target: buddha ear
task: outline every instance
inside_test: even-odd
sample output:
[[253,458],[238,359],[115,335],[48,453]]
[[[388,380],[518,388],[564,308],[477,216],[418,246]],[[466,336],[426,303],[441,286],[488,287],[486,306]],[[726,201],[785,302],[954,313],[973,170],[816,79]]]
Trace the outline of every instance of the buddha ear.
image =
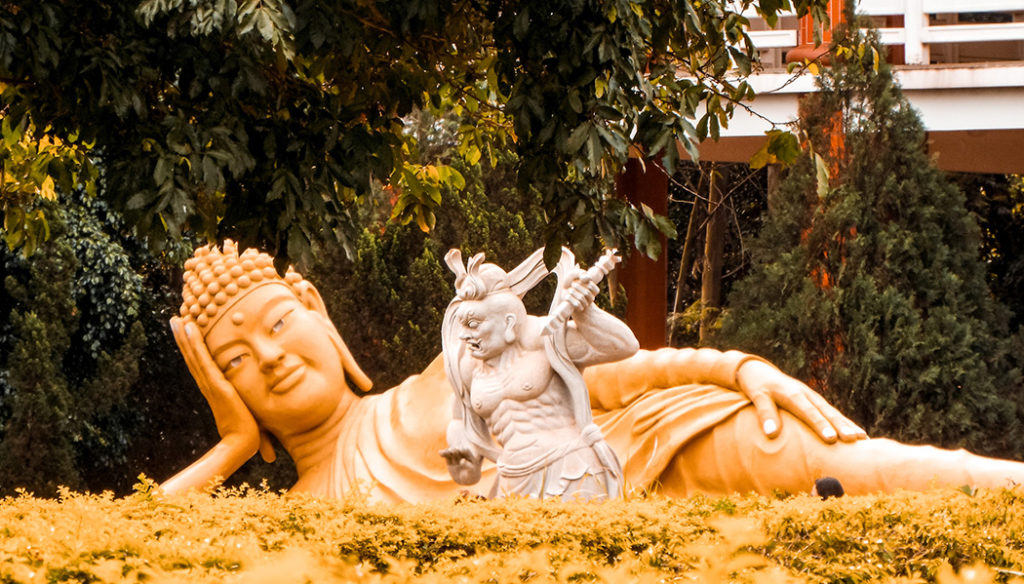
[[300,302],[310,310],[319,313],[328,326],[329,334],[339,353],[339,357],[349,379],[363,391],[369,391],[372,387],[372,382],[358,364],[329,317],[326,307],[320,295],[313,285],[306,281],[302,281],[292,286]]
[[276,452],[269,435],[266,431],[261,429],[260,432],[260,438],[259,451],[264,461],[268,463],[273,463],[276,459]]
[[313,285],[307,281],[302,281],[292,285],[293,290],[300,301],[307,308],[318,313],[325,318],[329,319],[328,313],[324,302],[319,293]]

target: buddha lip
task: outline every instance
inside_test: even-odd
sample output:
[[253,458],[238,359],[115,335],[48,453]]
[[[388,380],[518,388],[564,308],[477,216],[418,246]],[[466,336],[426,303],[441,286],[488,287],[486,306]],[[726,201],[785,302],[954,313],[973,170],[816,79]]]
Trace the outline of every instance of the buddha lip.
[[299,384],[303,379],[305,371],[305,366],[301,364],[297,364],[287,369],[279,376],[277,376],[272,385],[270,391],[273,393],[284,393],[290,390]]

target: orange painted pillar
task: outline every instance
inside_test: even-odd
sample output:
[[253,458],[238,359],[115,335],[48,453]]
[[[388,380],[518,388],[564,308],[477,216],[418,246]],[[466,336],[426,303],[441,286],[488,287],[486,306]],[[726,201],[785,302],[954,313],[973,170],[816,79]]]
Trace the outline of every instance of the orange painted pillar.
[[[667,259],[665,249],[666,239],[662,236],[662,252],[657,260],[652,260],[634,248],[620,268],[619,279],[625,290],[627,299],[626,321],[636,336],[642,348],[653,349],[665,346],[668,286]],[[617,194],[636,206],[646,203],[656,214],[667,215],[668,193],[668,177],[664,169],[653,160],[646,161],[646,169],[639,159],[630,158],[624,170],[616,179]]]
[[[827,27],[823,24],[819,24],[821,36],[821,45],[815,46],[815,24],[811,15],[805,15],[799,19],[798,36],[798,46],[787,52],[786,57],[786,62],[801,62],[805,60],[814,60],[827,53],[833,36],[831,27]],[[832,27],[844,22],[844,0],[830,0],[827,11]]]

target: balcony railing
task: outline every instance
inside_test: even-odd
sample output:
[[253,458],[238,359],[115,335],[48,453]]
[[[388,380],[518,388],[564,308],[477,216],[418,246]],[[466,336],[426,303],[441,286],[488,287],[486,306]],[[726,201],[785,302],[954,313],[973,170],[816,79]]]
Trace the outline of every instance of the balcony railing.
[[[1024,0],[859,0],[857,12],[871,16],[880,31],[882,43],[894,47],[890,59],[897,63],[916,65],[1024,60]],[[756,46],[762,50],[763,60],[768,67],[784,65],[784,54],[805,40],[798,38],[798,20],[792,16],[782,17],[776,29],[770,29],[751,12],[751,28],[750,35]]]

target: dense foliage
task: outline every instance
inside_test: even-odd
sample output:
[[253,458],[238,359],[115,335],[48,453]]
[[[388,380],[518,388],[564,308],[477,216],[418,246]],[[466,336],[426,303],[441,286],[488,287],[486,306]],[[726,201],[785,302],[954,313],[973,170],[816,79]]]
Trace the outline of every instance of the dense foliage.
[[51,213],[52,236],[31,260],[0,247],[0,263],[4,268],[4,288],[0,295],[0,353],[3,357],[0,379],[0,470],[0,492],[11,493],[16,486],[28,486],[40,494],[55,495],[58,485],[83,486],[81,466],[107,466],[124,461],[127,436],[103,422],[124,403],[129,390],[138,378],[139,357],[147,339],[138,320],[142,279],[133,269],[119,244],[110,238],[111,225],[103,225],[103,218],[114,221],[97,201],[61,200],[59,211]]
[[521,158],[517,180],[538,187],[547,213],[545,237],[554,251],[567,240],[587,246],[595,236],[639,231],[641,247],[656,235],[652,222],[636,209],[608,202],[606,186],[634,145],[672,166],[677,157],[676,139],[692,150],[698,138],[717,135],[738,100],[753,95],[746,83],[730,75],[749,73],[756,54],[740,12],[752,5],[772,23],[784,8],[824,17],[825,0],[745,0],[739,1],[531,0],[526,2],[443,0],[364,1],[108,0],[97,3],[27,0],[0,4],[0,101],[8,150],[26,135],[37,142],[62,145],[57,162],[2,202],[6,221],[13,225],[25,194],[50,192],[53,179],[99,167],[100,194],[156,245],[189,229],[207,238],[230,236],[274,252],[280,260],[307,259],[312,243],[332,236],[354,247],[360,224],[353,218],[357,204],[380,180],[396,187],[396,216],[430,228],[440,185],[458,185],[458,176],[447,168],[419,166],[410,160],[404,117],[418,109],[453,109],[474,118],[458,130],[460,152],[471,165],[500,146],[513,143]]
[[1009,327],[1016,329],[1024,324],[1024,255],[1016,252],[1024,248],[1024,175],[994,175],[958,174],[951,177],[968,195],[968,207],[979,219],[982,235],[982,256],[987,270],[991,291],[1013,312]]
[[886,64],[878,62],[875,42],[852,33],[839,41],[834,68],[820,76],[821,92],[804,99],[800,124],[806,152],[784,180],[754,249],[754,270],[736,289],[718,343],[762,354],[798,378],[809,380],[843,411],[867,428],[868,432],[908,441],[962,446],[993,454],[1021,457],[1021,379],[1009,349],[1008,311],[993,299],[987,286],[977,223],[965,207],[965,196],[932,165],[925,151],[922,124],[899,91]]
[[101,581],[206,582],[238,581],[276,583],[335,581],[354,582],[728,582],[989,582],[1022,572],[1024,560],[1019,534],[1024,527],[1024,502],[1019,489],[968,494],[956,490],[823,500],[804,495],[774,500],[761,497],[695,498],[679,502],[652,496],[596,505],[528,500],[450,500],[418,505],[368,505],[355,497],[340,501],[324,501],[257,490],[226,490],[183,497],[159,497],[143,482],[137,493],[124,499],[64,492],[58,501],[21,496],[0,501],[0,582],[97,582]]

